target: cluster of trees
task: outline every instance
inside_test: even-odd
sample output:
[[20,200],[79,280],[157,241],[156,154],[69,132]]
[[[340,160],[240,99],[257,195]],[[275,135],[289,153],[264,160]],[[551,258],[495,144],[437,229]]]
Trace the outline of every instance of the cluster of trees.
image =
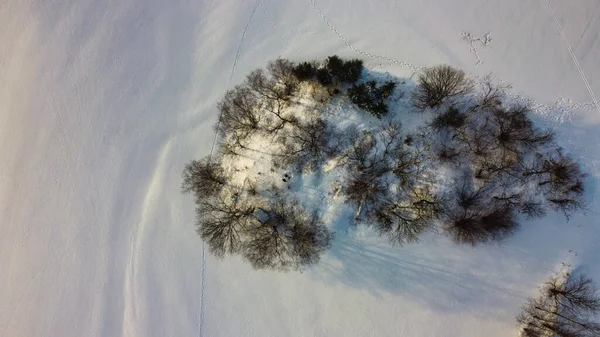
[[[318,211],[305,209],[299,199],[273,184],[266,188],[248,178],[240,185],[222,165],[223,158],[254,155],[258,152],[271,155],[273,167],[298,172],[317,171],[327,162],[345,171],[341,190],[345,203],[357,210],[353,221],[373,227],[393,244],[413,243],[426,231],[439,228],[458,243],[472,245],[501,240],[515,232],[520,226],[518,219],[543,217],[549,209],[562,212],[567,216],[585,207],[583,198],[585,175],[578,164],[557,145],[552,131],[537,128],[529,116],[530,110],[525,104],[503,104],[503,88],[485,80],[479,91],[463,72],[445,65],[425,69],[420,75],[410,100],[413,110],[433,116],[427,124],[413,133],[405,133],[393,117],[373,128],[357,125],[341,130],[316,109],[291,108],[305,102],[301,97],[303,88],[318,86],[329,95],[343,93],[355,105],[380,119],[389,113],[387,100],[396,90],[396,82],[359,81],[363,70],[362,60],[344,60],[334,55],[321,62],[305,62],[297,64],[286,59],[278,59],[250,73],[243,83],[228,91],[218,105],[219,117],[216,128],[220,135],[218,154],[189,162],[183,172],[182,191],[195,196],[197,232],[215,256],[240,255],[257,269],[297,270],[316,263],[331,244],[334,234],[322,220]],[[600,336],[600,297],[591,279],[583,275],[552,278],[544,284],[538,297],[528,299],[517,319],[523,337],[561,336]],[[266,140],[272,147],[253,149],[256,139]],[[448,175],[443,185],[438,178],[440,168]]]
[[218,158],[207,157],[199,161],[193,161],[186,166],[183,173],[182,191],[194,194],[196,200],[197,232],[208,245],[211,252],[219,257],[229,254],[241,254],[256,268],[261,269],[266,268],[282,270],[299,269],[318,261],[322,252],[329,247],[333,235],[323,223],[317,213],[304,210],[298,200],[278,190],[257,192],[254,185],[245,189],[231,185]]
[[[410,101],[415,111],[432,113],[432,117],[428,124],[413,134],[404,133],[398,122],[387,121],[372,129],[356,125],[342,131],[316,109],[298,108],[303,88],[318,86],[339,91],[345,87],[348,98],[360,108],[380,118],[389,113],[386,101],[396,89],[396,82],[358,82],[363,71],[362,61],[330,57],[322,63],[295,63],[283,58],[270,62],[265,70],[259,69],[251,72],[243,83],[228,91],[218,106],[219,155],[190,163],[185,167],[183,190],[196,195],[198,232],[216,255],[241,254],[257,268],[295,269],[316,262],[320,254],[329,246],[332,236],[315,212],[304,210],[296,199],[280,191],[259,189],[254,184],[232,185],[220,162],[222,156],[247,156],[255,151],[271,155],[274,168],[291,169],[299,172],[316,171],[327,161],[346,171],[342,191],[346,203],[356,209],[355,221],[372,226],[395,245],[416,241],[422,233],[434,228],[440,228],[457,242],[473,245],[502,239],[518,230],[518,214],[531,218],[544,216],[547,209],[559,210],[568,215],[583,207],[584,175],[579,166],[555,144],[552,132],[537,128],[528,116],[528,106],[502,104],[503,89],[487,81],[479,91],[462,71],[444,65],[425,69],[420,75]],[[440,185],[437,176],[441,167],[452,174],[452,184]],[[254,150],[251,145],[259,138],[273,146]]]
[[441,227],[458,242],[474,245],[484,242],[502,239],[514,232],[519,226],[516,215],[521,214],[528,218],[543,217],[548,208],[561,211],[567,216],[584,207],[583,196],[585,175],[577,164],[555,143],[553,132],[536,128],[529,117],[530,109],[522,104],[505,105],[501,102],[502,90],[486,80],[480,93],[474,93],[473,85],[466,79],[463,72],[447,66],[439,66],[428,69],[421,75],[413,97],[413,104],[418,111],[431,110],[434,116],[428,124],[427,131],[431,133],[433,156],[439,165],[448,165],[456,174],[451,192],[445,196],[447,205],[440,214]]
[[296,64],[286,59],[278,59],[269,63],[266,68],[252,71],[241,84],[228,91],[218,105],[219,117],[216,128],[220,135],[219,154],[189,163],[183,173],[183,192],[195,194],[197,218],[196,223],[198,232],[216,256],[222,257],[227,254],[242,254],[255,268],[290,269],[299,269],[318,261],[320,255],[330,244],[332,234],[322,222],[317,213],[304,210],[298,200],[280,191],[259,191],[256,185],[249,183],[248,187],[231,185],[220,162],[221,155],[238,156],[252,149],[253,137],[260,135],[273,144],[280,144],[270,148],[274,164],[299,170],[315,170],[330,158],[339,155],[343,147],[344,138],[336,127],[318,115],[308,114],[300,118],[292,113],[288,107],[294,104],[301,82],[315,80],[323,86],[330,86],[357,82],[362,72],[362,60],[345,60],[333,55],[321,67],[308,63]]
[[522,337],[545,337],[549,336],[564,337],[591,337],[600,336],[600,297],[596,288],[591,279],[583,274],[574,275],[569,273],[564,276],[554,276],[541,286],[540,296],[533,298],[529,298],[518,315],[517,320]]
[[443,202],[432,184],[433,180],[425,168],[428,158],[429,145],[423,142],[424,138],[407,142],[407,136],[403,135],[399,124],[390,122],[375,130],[351,134],[352,140],[342,162],[347,171],[347,178],[342,189],[347,204],[354,206],[357,210],[355,220],[364,222],[375,227],[383,235],[387,236],[392,244],[401,244],[416,241],[421,234],[433,226],[433,219],[440,213]]

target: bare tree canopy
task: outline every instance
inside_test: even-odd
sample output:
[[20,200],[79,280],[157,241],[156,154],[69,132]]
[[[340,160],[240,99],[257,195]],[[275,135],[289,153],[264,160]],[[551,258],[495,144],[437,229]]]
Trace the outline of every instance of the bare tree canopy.
[[194,160],[187,164],[183,172],[182,192],[187,193],[193,193],[199,197],[207,197],[215,195],[222,187],[226,185],[227,181],[224,171],[218,159],[214,157],[206,157],[198,161]]
[[440,65],[425,69],[419,76],[417,87],[413,97],[413,105],[418,108],[422,109],[429,108],[433,108],[441,104],[445,99],[470,93],[473,89],[473,85],[464,72],[447,65]]
[[292,126],[287,133],[283,134],[278,138],[282,146],[273,159],[288,167],[292,167],[299,171],[306,169],[313,172],[327,160],[339,154],[342,141],[342,136],[336,128],[324,119],[320,118],[316,118],[303,122],[299,122]]
[[222,257],[226,254],[234,254],[240,252],[244,242],[244,237],[246,228],[254,213],[255,208],[242,199],[238,194],[229,192],[212,197],[199,197],[197,203],[197,231],[200,236],[208,245],[210,251],[218,257]]
[[517,322],[521,329],[521,337],[544,337],[548,336],[567,337],[595,337],[600,336],[600,296],[592,280],[583,274],[572,275],[568,274],[563,277],[553,277],[542,286],[541,293],[537,298],[529,298],[517,317]]
[[283,270],[300,269],[308,265],[318,262],[322,252],[328,248],[332,239],[332,235],[323,224],[316,213],[309,214],[302,209],[298,201],[283,195],[276,195],[266,208],[257,207],[252,224],[247,230],[248,238],[244,245],[243,254],[254,267],[260,269],[266,268]]
[[499,204],[492,202],[491,189],[489,185],[478,187],[473,186],[468,177],[465,177],[454,192],[453,204],[450,204],[443,212],[442,218],[445,231],[458,243],[473,245],[490,241],[498,241],[503,239],[513,233],[519,226],[516,220],[514,209],[505,205]]

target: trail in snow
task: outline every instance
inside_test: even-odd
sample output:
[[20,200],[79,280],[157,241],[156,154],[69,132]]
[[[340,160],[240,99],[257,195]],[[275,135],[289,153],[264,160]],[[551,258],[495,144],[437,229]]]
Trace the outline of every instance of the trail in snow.
[[559,32],[568,51],[572,59],[574,64],[577,69],[584,84],[590,95],[593,103],[599,115],[600,113],[600,104],[594,93],[580,64],[570,45],[562,27],[561,26],[555,12],[552,7],[549,0],[545,0],[547,7],[551,14]]
[[235,72],[241,51],[241,49],[247,33],[247,31],[255,14],[257,8],[259,4],[260,0],[256,0],[249,18],[243,31],[240,42],[236,51],[236,55],[235,56],[233,66],[230,75],[229,80],[229,84],[231,84],[232,79],[235,73]]
[[327,25],[331,31],[335,33],[342,42],[349,48],[355,52],[359,54],[367,56],[373,58],[386,60],[391,62],[402,67],[406,67],[410,69],[415,72],[425,68],[422,66],[418,66],[405,61],[400,61],[387,56],[377,55],[366,52],[357,48],[348,41],[339,31],[327,18],[315,2],[315,0],[310,0],[311,5],[315,11]]
[[[199,334],[200,337],[204,337],[204,321],[206,290],[206,257],[207,253],[206,248],[206,243],[203,241],[202,250],[201,277],[201,288]],[[228,87],[231,87],[233,77],[236,71],[237,65],[245,39],[249,27],[256,12],[256,10],[261,0],[256,0],[252,9],[251,13],[245,26],[237,49],[231,70],[228,83]],[[212,157],[218,137],[218,131],[215,131],[215,136],[214,136],[209,155],[209,159]],[[218,129],[219,124],[217,124]]]
[[[587,111],[596,108],[600,115],[600,106],[579,64],[568,43],[551,7],[549,7],[552,12],[553,16],[568,49],[592,98],[592,102],[580,103],[573,103],[563,97],[551,105],[541,104],[531,98],[520,95],[507,92],[507,96],[514,100],[523,102],[529,105],[535,112],[548,116],[552,116],[558,123],[562,123],[569,113],[573,110],[582,110]],[[395,59],[387,56],[377,55],[361,50],[352,45],[348,40],[327,18],[314,0],[310,0],[311,5],[315,11],[327,25],[332,32],[349,48],[358,54],[367,56],[372,58],[386,60],[394,64],[411,69],[412,71],[417,72],[427,67],[424,66],[418,66],[408,62]],[[462,36],[473,47],[474,42],[479,42],[484,46],[488,46],[492,41],[489,33],[484,35],[483,38],[474,38],[470,33],[466,32]],[[482,62],[476,49],[470,48],[476,57],[478,66]]]

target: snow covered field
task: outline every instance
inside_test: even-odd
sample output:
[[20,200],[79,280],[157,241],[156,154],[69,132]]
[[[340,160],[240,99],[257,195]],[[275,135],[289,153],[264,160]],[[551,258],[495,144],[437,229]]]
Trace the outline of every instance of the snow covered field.
[[[536,286],[565,262],[600,281],[600,229],[597,199],[600,174],[600,108],[595,100],[600,94],[600,2],[593,0],[509,0],[347,1],[303,0],[189,1],[127,0],[108,2],[85,0],[57,2],[4,0],[0,5],[0,192],[0,336],[199,336],[230,336],[513,336],[516,332],[514,317],[525,298],[536,293]],[[341,233],[320,265],[301,274],[255,271],[240,259],[206,260],[204,306],[202,298],[202,243],[194,231],[193,198],[180,194],[181,172],[187,161],[209,154],[214,136],[212,128],[217,116],[216,104],[228,88],[240,82],[248,72],[279,56],[295,60],[321,58],[333,54],[364,59],[369,69],[409,77],[417,68],[445,62],[479,77],[491,72],[514,87],[513,93],[535,100],[538,111],[536,122],[556,128],[559,141],[588,171],[589,211],[566,220],[556,213],[535,222],[525,222],[522,230],[502,244],[473,248],[458,246],[439,235],[429,234],[418,244],[395,248],[365,232]]]

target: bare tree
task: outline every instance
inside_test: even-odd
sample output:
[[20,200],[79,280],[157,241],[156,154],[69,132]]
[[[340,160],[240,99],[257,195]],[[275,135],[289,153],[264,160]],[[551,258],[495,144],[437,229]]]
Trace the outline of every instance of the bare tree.
[[339,154],[341,148],[342,136],[336,128],[325,120],[321,118],[317,118],[304,122],[298,122],[287,130],[281,133],[278,140],[282,145],[279,151],[273,158],[274,161],[282,162],[285,166],[291,166],[300,171],[304,169],[314,171],[327,160]]
[[247,86],[252,90],[257,93],[258,96],[266,100],[275,101],[289,101],[292,93],[287,90],[285,86],[276,79],[268,76],[263,69],[257,69],[248,74],[246,80]]
[[526,150],[536,149],[553,141],[554,137],[553,132],[540,130],[534,126],[532,121],[528,118],[529,109],[527,106],[518,104],[506,109],[497,108],[492,110],[490,121],[495,125],[494,135],[499,146],[509,151],[516,152],[522,152]]
[[480,88],[479,93],[477,98],[476,96],[476,104],[468,110],[470,114],[478,109],[491,109],[500,107],[502,104],[501,98],[505,95],[506,91],[510,88],[510,86],[497,83],[493,83],[492,75],[486,75],[480,84]]
[[392,244],[402,244],[416,242],[421,234],[433,227],[433,220],[438,216],[443,204],[443,200],[437,195],[432,190],[428,185],[423,185],[416,188],[411,189],[407,192],[400,190],[391,197],[379,203],[376,208],[372,217],[375,227],[381,235],[386,235]]
[[261,102],[248,87],[239,85],[227,92],[224,97],[218,105],[218,108],[220,112],[217,125],[217,131],[224,136],[231,134],[235,134],[239,138],[244,139],[260,128],[261,116],[260,107],[261,109]]
[[471,113],[465,125],[456,131],[457,137],[467,146],[470,151],[474,167],[475,177],[486,181],[496,178],[502,178],[508,176],[520,176],[527,159],[534,152],[542,151],[547,146],[552,144],[553,136],[551,132],[538,129],[528,117],[528,107],[521,105],[515,105],[506,109],[500,106],[479,110],[475,113]]
[[542,286],[541,293],[537,298],[529,298],[516,318],[521,330],[521,337],[543,337],[547,336],[568,337],[595,337],[600,336],[600,321],[597,320],[600,313],[600,298],[592,280],[583,274],[573,275],[568,274],[564,277],[553,277]]
[[267,69],[271,77],[275,80],[277,84],[281,86],[283,90],[284,97],[291,97],[297,92],[299,84],[297,79],[294,73],[295,64],[287,59],[278,58],[278,59],[268,62]]
[[244,244],[243,255],[256,269],[277,269],[281,270],[300,269],[308,265],[318,262],[320,256],[330,245],[332,235],[322,223],[316,213],[308,214],[300,206],[298,201],[280,194],[275,195],[267,207],[258,207],[254,215],[254,219],[251,226],[246,231],[249,240]]
[[500,208],[509,208],[524,215],[529,219],[538,218],[545,216],[546,210],[543,204],[539,200],[535,200],[531,195],[527,195],[522,189],[506,187],[502,188],[498,188],[492,192],[493,195],[490,204]]
[[254,213],[255,208],[247,203],[240,195],[232,191],[208,197],[204,196],[197,196],[197,231],[201,238],[208,244],[210,251],[218,257],[222,257],[226,254],[232,254],[240,252],[244,240],[245,230]]
[[361,135],[353,135],[355,138],[345,156],[349,177],[343,189],[347,202],[357,207],[357,218],[369,218],[372,213],[387,196],[391,185],[390,176],[393,169],[394,154],[399,153],[402,142],[399,124],[388,123],[375,132],[365,132]]
[[356,219],[364,218],[368,219],[372,217],[377,209],[381,207],[384,200],[387,199],[391,183],[382,175],[374,174],[373,172],[352,170],[345,184],[343,191],[346,197],[346,202],[356,207],[357,209]]
[[425,69],[419,77],[417,89],[416,87],[412,101],[414,106],[421,109],[436,107],[449,98],[470,93],[473,89],[473,85],[464,72],[447,65],[440,65]]
[[391,150],[392,172],[399,181],[400,188],[413,188],[423,175],[423,170],[427,163],[433,158],[433,154],[431,153],[432,145],[429,138],[424,133],[410,138],[412,138],[411,145],[407,146],[404,144],[398,144],[394,146],[393,151]]
[[488,185],[484,185],[480,187],[474,187],[466,176],[455,191],[454,204],[448,204],[442,215],[443,225],[444,230],[458,243],[469,244],[474,246],[483,243],[502,240],[511,234],[517,229],[519,225],[516,220],[514,208],[505,205],[494,203],[491,194],[492,188]]
[[183,193],[192,193],[197,197],[208,197],[217,194],[227,183],[227,178],[218,158],[212,157],[206,157],[200,160],[193,160],[187,164],[183,172],[183,176],[182,189]]
[[[295,92],[289,86],[277,80],[276,78],[270,77],[260,68],[251,72],[246,79],[246,85],[256,96],[260,98],[261,104],[261,114],[265,117],[263,125],[267,130],[266,131],[271,132],[278,131],[287,123],[295,124],[297,120],[294,116],[289,114],[286,109],[290,103],[291,95]],[[279,63],[271,63],[270,65],[274,72],[283,71],[275,65]],[[276,76],[286,76],[282,74],[276,73]]]
[[586,176],[581,170],[580,166],[559,149],[547,156],[540,154],[537,155],[532,167],[527,168],[523,173],[523,177],[536,179],[537,186],[546,197],[552,208],[562,211],[567,216],[574,211],[586,207],[583,200],[584,186],[584,180]]

